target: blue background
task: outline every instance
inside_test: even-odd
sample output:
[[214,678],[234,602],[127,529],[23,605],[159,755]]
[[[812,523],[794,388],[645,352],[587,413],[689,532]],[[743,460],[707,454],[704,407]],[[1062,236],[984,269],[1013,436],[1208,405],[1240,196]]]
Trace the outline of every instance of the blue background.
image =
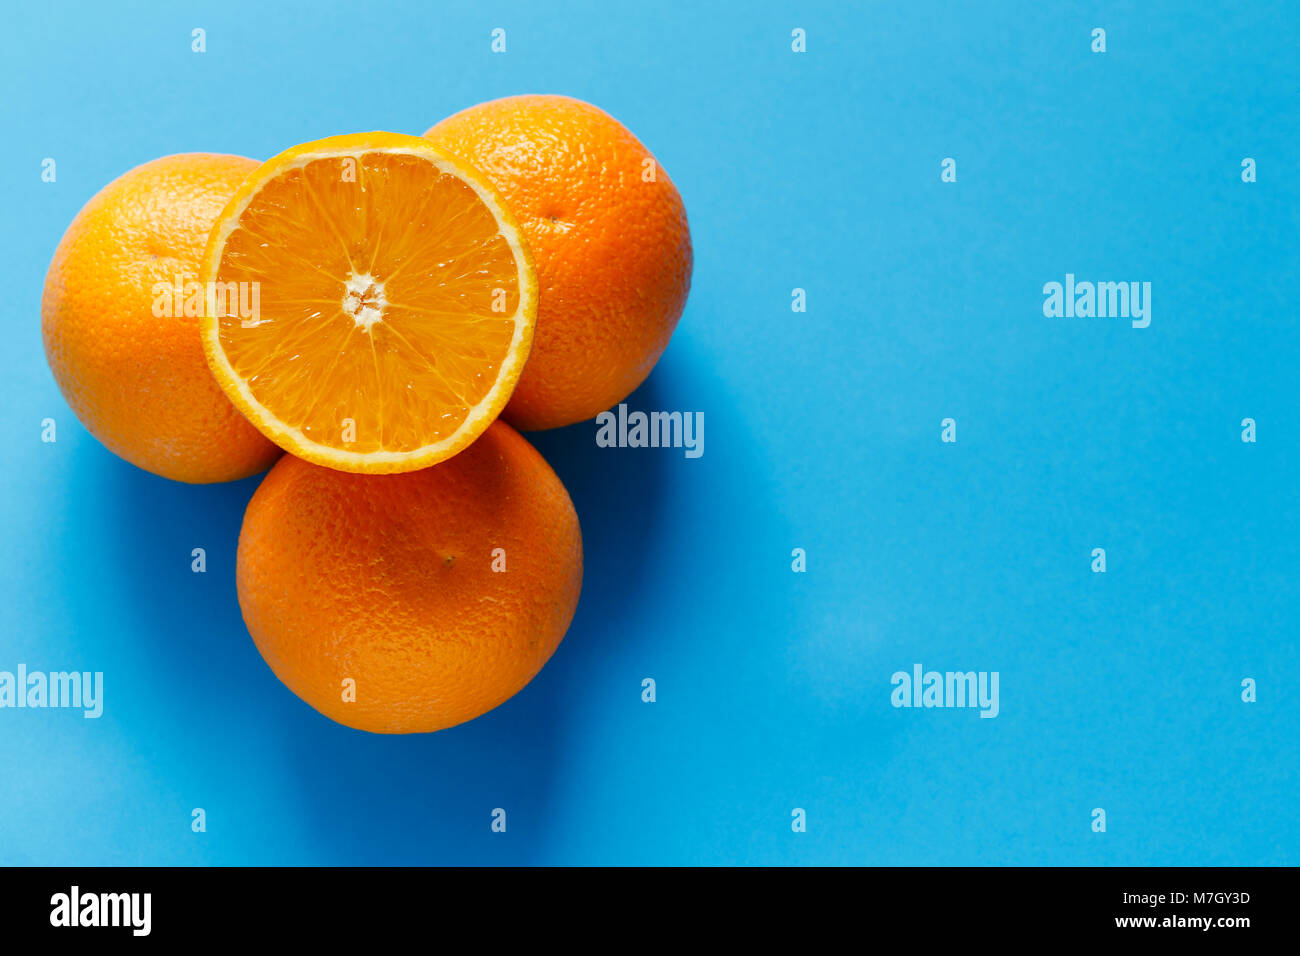
[[[1300,864],[1296,456],[1299,14],[1294,3],[1099,3],[619,4],[597,3],[11,4],[0,40],[5,347],[0,352],[4,470],[0,669],[105,671],[106,712],[98,721],[60,710],[0,710],[0,862],[51,864],[728,863],[751,864]],[[130,167],[167,153],[214,150],[264,158],[302,140],[375,128],[414,133],[474,102],[521,92],[562,92],[600,104],[638,133],[673,177],[689,208],[696,258],[692,295],[674,341],[631,408],[704,411],[706,452],[597,449],[591,423],[533,437],[570,489],[585,531],[586,579],[575,623],[551,663],[517,698],[469,725],[428,736],[376,737],[329,723],[279,685],[245,634],[232,569],[243,507],[259,481],[195,488],[155,478],[109,455],[71,416],[45,364],[38,323],[43,275],[61,234],[84,201]],[[890,675],[917,662],[936,669],[1000,671],[1002,714],[891,708]],[[1153,323],[1043,317],[1041,286],[1065,276],[1153,283]],[[208,574],[189,571],[194,546],[208,548]],[[489,832],[492,808],[508,809],[508,833]],[[509,52],[492,55],[489,32],[505,27]],[[190,53],[192,27],[207,29],[207,54]],[[958,183],[940,183],[942,158],[958,160]],[[958,443],[940,443],[942,418],[958,420]],[[39,441],[44,417],[59,420],[57,444]],[[1258,420],[1258,444],[1239,440],[1244,416]],[[1094,26],[1108,30],[1108,53],[1090,52]],[[42,158],[57,159],[58,183],[40,182]],[[1108,573],[1090,572],[1092,548],[1107,549]],[[807,30],[808,53],[791,53],[791,28]],[[1258,680],[1258,703],[1240,701],[1242,678]],[[1258,183],[1240,181],[1244,156],[1258,160]],[[191,833],[191,808],[207,810],[208,832]],[[658,681],[658,702],[640,701],[641,678]],[[1090,831],[1092,808],[1106,808],[1108,833]],[[792,288],[807,289],[807,313],[791,312]],[[791,573],[794,547],[807,549],[808,572]],[[807,810],[808,832],[791,832],[793,807]]]

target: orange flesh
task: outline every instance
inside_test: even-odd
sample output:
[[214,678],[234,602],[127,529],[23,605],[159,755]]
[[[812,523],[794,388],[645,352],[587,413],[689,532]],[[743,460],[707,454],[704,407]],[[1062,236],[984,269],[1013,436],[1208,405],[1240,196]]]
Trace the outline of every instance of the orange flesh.
[[511,347],[519,298],[516,258],[489,209],[467,184],[417,155],[378,151],[310,160],[261,186],[226,240],[216,277],[219,283],[259,283],[258,321],[250,326],[239,318],[236,297],[219,318],[219,338],[226,358],[260,404],[312,441],[358,453],[412,451],[451,436],[492,388]]

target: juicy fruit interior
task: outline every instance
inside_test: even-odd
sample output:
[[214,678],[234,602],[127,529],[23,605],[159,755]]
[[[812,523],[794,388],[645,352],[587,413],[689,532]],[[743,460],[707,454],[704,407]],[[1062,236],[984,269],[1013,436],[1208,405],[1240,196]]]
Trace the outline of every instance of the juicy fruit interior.
[[439,442],[455,432],[490,391],[511,348],[520,294],[515,256],[490,210],[468,184],[418,154],[369,150],[355,155],[312,158],[265,183],[254,195],[225,242],[216,277],[217,283],[258,283],[256,321],[230,314],[219,317],[219,337],[225,356],[256,402],[309,441],[355,453],[408,452]]

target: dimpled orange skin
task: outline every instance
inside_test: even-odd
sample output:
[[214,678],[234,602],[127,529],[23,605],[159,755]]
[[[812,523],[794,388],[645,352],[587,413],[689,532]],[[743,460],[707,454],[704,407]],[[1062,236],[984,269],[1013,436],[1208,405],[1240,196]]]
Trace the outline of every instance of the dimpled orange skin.
[[[249,503],[239,542],[236,582],[245,622],[266,662],[288,687],[319,712],[347,726],[377,733],[432,732],[473,719],[510,698],[530,681],[557,648],[575,613],[582,580],[582,541],[577,517],[564,486],[538,452],[515,430],[498,420],[467,450],[427,469],[395,475],[341,473],[286,455],[269,473]],[[344,702],[344,680],[355,680],[355,702]],[[504,561],[505,571],[493,571],[493,561]]]
[[503,197],[526,234],[539,274],[539,311],[531,356],[503,416],[518,427],[530,430],[551,428],[586,420],[618,403],[644,381],[668,344],[689,294],[693,257],[685,206],[667,173],[655,163],[653,183],[642,180],[652,155],[624,125],[595,106],[565,96],[525,95],[485,102],[442,120],[424,134],[435,143],[479,169]]
[[149,472],[184,482],[203,483],[238,479],[263,471],[282,453],[231,406],[207,369],[196,317],[154,316],[154,283],[172,284],[176,275],[197,282],[202,255],[212,223],[256,162],[243,157],[211,154],[181,154],[158,159],[133,169],[105,187],[84,206],[61,239],[48,272],[42,302],[42,326],[47,359],[65,399],[86,428],[112,452]]

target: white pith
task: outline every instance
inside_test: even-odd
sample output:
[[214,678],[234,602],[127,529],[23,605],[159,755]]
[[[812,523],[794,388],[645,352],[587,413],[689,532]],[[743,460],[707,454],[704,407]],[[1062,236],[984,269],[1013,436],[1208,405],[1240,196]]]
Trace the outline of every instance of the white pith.
[[373,324],[381,320],[387,302],[383,295],[384,284],[368,273],[360,275],[353,272],[345,284],[345,293],[342,303],[344,314],[354,319],[356,326],[368,331]]

